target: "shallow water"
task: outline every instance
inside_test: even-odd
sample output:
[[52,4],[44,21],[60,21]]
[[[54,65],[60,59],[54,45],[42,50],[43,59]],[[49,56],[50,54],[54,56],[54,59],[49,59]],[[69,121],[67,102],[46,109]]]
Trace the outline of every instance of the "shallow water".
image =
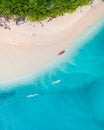
[[[36,79],[26,85],[22,84],[22,83],[17,87],[11,89],[5,90],[0,90],[0,130],[89,130],[104,130],[104,24],[100,23],[103,25],[96,26],[95,29],[100,31],[92,32],[82,36],[85,38],[84,43],[75,53],[71,59],[70,57],[70,49],[64,57],[63,55],[61,62],[58,62],[57,65],[50,68],[40,76]],[[94,33],[95,35],[91,34]]]

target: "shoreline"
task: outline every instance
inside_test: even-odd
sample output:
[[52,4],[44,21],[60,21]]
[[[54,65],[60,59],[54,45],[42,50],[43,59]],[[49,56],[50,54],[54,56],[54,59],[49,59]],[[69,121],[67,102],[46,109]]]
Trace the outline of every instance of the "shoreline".
[[[64,56],[60,57],[58,57],[55,59],[54,60],[54,61],[44,66],[44,68],[40,69],[37,73],[23,76],[20,77],[15,79],[2,82],[0,82],[0,90],[5,90],[9,91],[7,90],[12,89],[20,87],[21,85],[25,85],[23,86],[28,87],[28,85],[33,84],[42,77],[49,72],[50,73],[51,71],[52,73],[54,69],[55,71],[55,67],[57,70],[58,65],[60,69],[60,67],[63,63],[67,62],[67,58],[69,59],[69,63],[72,59],[73,61],[73,57],[76,56],[77,52],[78,49],[86,44],[86,42],[85,44],[86,40],[91,38],[92,40],[92,35],[90,38],[89,32],[91,34],[93,34],[93,38],[98,32],[99,34],[99,32],[103,26],[104,21],[104,17],[102,20],[96,21],[95,25],[96,23],[96,25],[91,27],[90,30],[88,30],[84,35],[83,33],[83,38],[81,37],[79,37],[78,41],[76,41],[72,44],[71,44],[72,46],[66,49],[68,50],[66,50],[67,52]],[[56,82],[60,80],[56,80],[51,83]],[[95,30],[97,29],[98,31]]]
[[[14,28],[13,29],[12,34],[11,32],[10,34],[11,30],[0,29],[0,56],[1,57],[0,62],[1,65],[0,70],[1,74],[0,75],[0,82],[3,82],[16,79],[20,77],[24,77],[26,75],[34,74],[34,73],[39,71],[41,69],[47,64],[54,60],[57,56],[58,52],[64,49],[70,48],[71,44],[72,43],[79,37],[80,37],[83,32],[85,33],[87,29],[99,19],[104,16],[103,11],[104,13],[104,2],[101,2],[100,0],[96,0],[96,1],[100,1],[95,5],[89,9],[88,8],[88,6],[82,8],[87,8],[88,9],[86,13],[79,12],[77,11],[81,11],[79,9],[73,14],[65,14],[64,16],[56,18],[57,19],[51,20],[54,22],[51,22],[47,25],[46,25],[39,30],[40,25],[37,25],[37,32],[41,33],[43,35],[35,36],[36,38],[33,37],[33,35],[30,35],[31,30],[32,29],[27,26],[27,33],[25,29],[25,32],[21,31],[21,27],[26,28],[22,25]],[[74,19],[68,25],[68,22],[64,27],[63,25],[60,29],[59,23],[60,24],[64,25],[66,19],[69,19],[72,18]],[[75,16],[79,14],[82,15],[77,18],[79,19],[75,19]],[[13,39],[17,40],[16,42],[10,40]],[[48,30],[52,29],[51,32]],[[75,21],[74,25],[73,22],[74,21]],[[82,26],[81,27],[81,28],[78,27]],[[68,37],[70,36],[71,38]]]

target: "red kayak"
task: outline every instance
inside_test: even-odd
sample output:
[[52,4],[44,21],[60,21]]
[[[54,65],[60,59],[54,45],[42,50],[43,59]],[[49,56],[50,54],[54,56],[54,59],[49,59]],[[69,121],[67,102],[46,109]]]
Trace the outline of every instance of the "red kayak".
[[60,52],[59,51],[58,55],[61,55],[65,53],[65,50],[64,50]]

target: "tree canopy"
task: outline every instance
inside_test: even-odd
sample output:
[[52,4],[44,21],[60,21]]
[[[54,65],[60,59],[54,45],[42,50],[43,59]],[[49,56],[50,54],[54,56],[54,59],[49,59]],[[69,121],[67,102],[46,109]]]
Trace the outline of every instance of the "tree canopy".
[[7,16],[12,18],[15,17],[26,18],[31,21],[40,21],[48,17],[55,17],[59,15],[63,14],[67,12],[71,13],[72,12],[79,6],[81,6],[89,4],[92,0],[0,0],[0,15],[3,16]]

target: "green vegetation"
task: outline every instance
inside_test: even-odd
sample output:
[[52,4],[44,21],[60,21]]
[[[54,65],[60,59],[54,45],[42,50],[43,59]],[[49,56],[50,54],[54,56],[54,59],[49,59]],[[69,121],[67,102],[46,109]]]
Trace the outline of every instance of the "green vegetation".
[[25,18],[27,17],[29,20],[34,21],[40,21],[48,17],[57,17],[55,16],[60,15],[67,12],[71,13],[72,12],[79,6],[81,6],[89,4],[92,0],[0,0],[0,12],[1,16],[6,16],[14,18],[14,17]]

